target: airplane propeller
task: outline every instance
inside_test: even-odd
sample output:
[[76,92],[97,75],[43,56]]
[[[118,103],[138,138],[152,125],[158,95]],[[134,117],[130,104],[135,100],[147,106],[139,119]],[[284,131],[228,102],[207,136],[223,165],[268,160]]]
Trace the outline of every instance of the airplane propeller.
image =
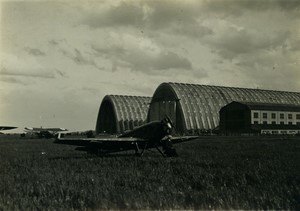
[[[165,138],[161,140],[163,142],[161,142],[163,147],[164,153],[166,156],[171,157],[178,156],[178,155],[175,149],[172,144],[171,131],[167,132],[169,133]],[[170,126],[172,127],[168,129],[174,128],[174,129],[176,133],[176,129],[174,124],[170,117],[167,115],[166,114],[163,120],[163,121],[168,127]]]
[[169,116],[167,115],[166,114],[164,120],[165,118],[166,122],[168,123],[173,127],[171,128],[175,128],[175,126],[173,122]]

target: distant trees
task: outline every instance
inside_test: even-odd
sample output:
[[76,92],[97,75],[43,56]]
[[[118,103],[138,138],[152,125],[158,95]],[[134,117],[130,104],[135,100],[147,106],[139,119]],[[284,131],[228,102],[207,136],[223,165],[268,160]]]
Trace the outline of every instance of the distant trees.
[[86,132],[87,139],[88,138],[95,138],[95,136],[93,130],[90,130]]

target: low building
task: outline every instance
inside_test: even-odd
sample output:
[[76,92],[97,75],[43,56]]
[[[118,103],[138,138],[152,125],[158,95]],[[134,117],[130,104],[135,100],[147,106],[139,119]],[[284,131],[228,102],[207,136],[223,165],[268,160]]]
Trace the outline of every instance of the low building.
[[116,134],[121,133],[127,130],[131,130],[136,127],[146,123],[147,113],[151,99],[151,97],[136,96],[116,95],[106,95],[103,99],[100,106],[97,119],[96,128],[96,134],[103,133]]
[[282,104],[267,103],[247,102],[239,102],[233,101],[220,109],[219,116],[220,114],[220,123],[219,128],[221,133],[226,134],[258,133],[263,134],[293,134],[300,133],[300,105]]

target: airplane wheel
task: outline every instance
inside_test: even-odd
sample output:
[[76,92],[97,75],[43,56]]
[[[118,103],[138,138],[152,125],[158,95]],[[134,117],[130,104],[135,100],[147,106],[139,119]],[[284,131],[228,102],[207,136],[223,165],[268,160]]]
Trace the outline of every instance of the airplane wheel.
[[137,157],[142,157],[142,154],[138,152],[137,151],[134,155]]
[[175,149],[174,148],[170,148],[168,149],[163,153],[165,153],[167,157],[177,157],[178,155]]
[[177,157],[178,155],[174,147],[173,146],[171,139],[167,138],[169,139],[167,139],[163,142],[163,146],[164,154],[168,157]]

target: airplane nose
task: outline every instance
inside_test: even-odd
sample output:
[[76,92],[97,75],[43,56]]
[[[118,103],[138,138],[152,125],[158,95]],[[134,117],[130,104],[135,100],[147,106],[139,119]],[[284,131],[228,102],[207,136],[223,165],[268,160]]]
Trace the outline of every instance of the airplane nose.
[[170,128],[171,130],[172,127],[170,123],[167,123],[168,128]]

